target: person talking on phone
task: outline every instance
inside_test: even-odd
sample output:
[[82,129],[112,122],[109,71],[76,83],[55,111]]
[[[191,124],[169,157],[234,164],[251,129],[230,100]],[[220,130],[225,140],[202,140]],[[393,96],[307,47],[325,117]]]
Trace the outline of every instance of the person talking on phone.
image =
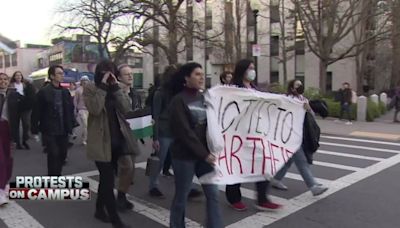
[[112,62],[108,60],[104,60],[97,65],[95,70],[94,83],[88,84],[85,88],[83,92],[84,101],[89,112],[88,123],[87,154],[88,158],[94,161],[100,173],[100,178],[96,203],[96,207],[95,218],[106,223],[111,222],[114,228],[124,228],[131,227],[123,223],[117,211],[115,196],[113,192],[114,186],[114,174],[119,157],[129,154],[137,153],[139,150],[137,142],[131,133],[129,125],[125,119],[125,115],[132,110],[128,94],[124,93],[118,84],[116,76],[118,70],[116,65]]

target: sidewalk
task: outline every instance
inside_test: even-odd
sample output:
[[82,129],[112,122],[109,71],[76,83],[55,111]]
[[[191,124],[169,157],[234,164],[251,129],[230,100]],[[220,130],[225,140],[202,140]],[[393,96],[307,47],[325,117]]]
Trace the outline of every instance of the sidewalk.
[[317,116],[317,121],[321,129],[321,133],[335,135],[360,137],[377,139],[395,141],[400,141],[400,124],[393,123],[393,112],[390,112],[378,119],[374,122],[355,122],[351,125],[345,125],[345,122],[336,123],[333,118],[328,118],[324,120],[318,117]]

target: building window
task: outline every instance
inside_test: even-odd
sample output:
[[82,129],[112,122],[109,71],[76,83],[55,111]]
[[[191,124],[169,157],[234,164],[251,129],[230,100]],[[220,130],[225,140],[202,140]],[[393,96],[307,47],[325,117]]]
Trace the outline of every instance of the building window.
[[134,78],[134,82],[133,87],[136,89],[143,89],[143,73],[135,73],[133,74]]
[[271,36],[270,47],[270,55],[273,56],[279,56],[279,36]]
[[271,84],[275,83],[279,83],[279,71],[272,71],[270,74],[270,82]]
[[305,53],[305,41],[303,40],[298,40],[300,41],[296,41],[295,44],[295,51],[296,55],[304,55]]
[[332,72],[327,72],[326,79],[326,91],[328,92],[332,92],[332,87],[333,81],[332,83],[333,77]]
[[17,53],[13,53],[15,54],[12,54],[11,59],[12,57],[12,66],[17,66]]
[[62,64],[63,58],[63,54],[64,53],[60,52],[58,53],[57,53],[50,55],[49,60],[49,64],[52,65],[58,64]]
[[3,65],[4,57],[2,56],[0,56],[0,68],[3,68],[4,64]]
[[205,22],[206,30],[212,30],[212,10],[209,5],[208,7],[207,5],[206,15]]
[[270,8],[270,21],[271,25],[273,23],[278,23],[280,22],[280,18],[279,5],[271,5]]
[[211,88],[212,80],[212,78],[210,77],[206,77],[206,88]]
[[10,55],[6,55],[4,56],[5,62],[5,68],[10,67],[11,63],[10,65]]

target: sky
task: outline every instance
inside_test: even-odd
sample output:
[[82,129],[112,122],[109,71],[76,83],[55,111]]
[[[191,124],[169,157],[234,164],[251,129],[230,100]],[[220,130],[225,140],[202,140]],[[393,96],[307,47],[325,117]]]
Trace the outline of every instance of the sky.
[[0,33],[8,38],[12,40],[19,40],[24,44],[28,43],[39,44],[50,44],[50,39],[57,36],[56,32],[51,32],[52,25],[56,22],[55,11],[61,2],[63,0],[0,0],[1,9],[0,14]]

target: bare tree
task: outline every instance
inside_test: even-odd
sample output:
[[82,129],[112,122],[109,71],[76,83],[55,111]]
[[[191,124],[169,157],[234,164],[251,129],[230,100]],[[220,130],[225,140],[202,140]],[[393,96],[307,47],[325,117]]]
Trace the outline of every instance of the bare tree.
[[[101,58],[108,58],[118,62],[121,57],[128,51],[132,49],[132,47],[137,46],[136,40],[139,39],[144,30],[143,23],[136,15],[132,14],[132,6],[130,2],[126,0],[79,0],[75,1],[66,1],[64,5],[58,10],[64,20],[65,21],[56,25],[60,29],[62,33],[66,33],[77,32],[92,36],[98,45],[98,51]],[[115,50],[115,54],[112,56],[112,50]]]
[[392,53],[393,58],[392,69],[392,73],[390,85],[391,88],[395,88],[395,87],[400,85],[400,13],[399,15],[400,9],[400,1],[396,0],[392,0],[389,2],[391,5],[391,12],[393,20],[392,25],[392,34],[391,39],[393,54]]
[[[352,36],[354,31],[360,26],[362,26],[362,22],[370,20],[374,21],[377,16],[376,12],[370,10],[371,4],[365,4],[368,0],[302,0],[292,0],[296,7],[297,15],[302,27],[309,50],[319,58],[320,62],[319,67],[320,71],[319,75],[320,81],[319,83],[321,92],[326,93],[327,67],[332,64],[340,60],[358,56],[363,49],[362,47],[372,40],[376,39],[383,34],[387,33],[384,26],[375,29],[373,34],[356,38]],[[374,0],[372,5],[378,2]]]

